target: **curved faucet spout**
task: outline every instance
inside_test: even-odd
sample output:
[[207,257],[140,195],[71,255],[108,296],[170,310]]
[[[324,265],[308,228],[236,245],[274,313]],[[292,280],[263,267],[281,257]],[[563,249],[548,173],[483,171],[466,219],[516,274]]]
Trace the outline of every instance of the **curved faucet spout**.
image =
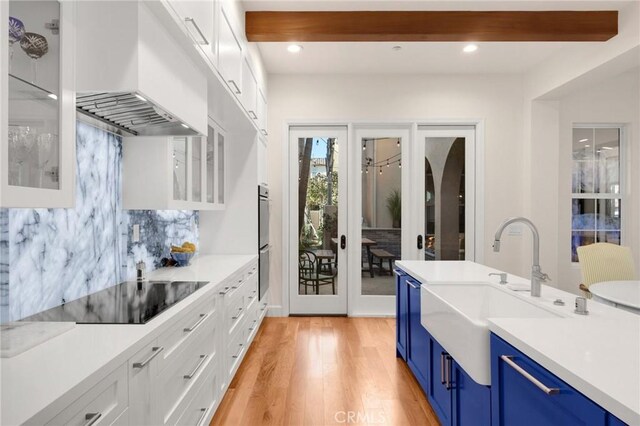
[[545,282],[549,279],[547,275],[542,272],[539,263],[539,234],[537,228],[529,219],[522,217],[513,217],[505,220],[496,231],[493,246],[494,252],[500,252],[500,242],[502,234],[506,227],[514,223],[521,223],[527,225],[531,231],[533,236],[533,257],[532,264],[531,287],[531,296],[538,297],[541,295],[541,282]]

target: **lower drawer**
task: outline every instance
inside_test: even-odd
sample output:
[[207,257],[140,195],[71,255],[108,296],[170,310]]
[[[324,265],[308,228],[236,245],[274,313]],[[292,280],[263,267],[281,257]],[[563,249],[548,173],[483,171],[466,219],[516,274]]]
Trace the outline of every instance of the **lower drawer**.
[[246,349],[246,334],[244,329],[238,329],[236,333],[234,333],[233,337],[227,347],[226,360],[226,371],[228,375],[229,379],[234,375],[240,363],[242,355]]
[[128,417],[125,412],[128,406],[127,369],[126,364],[123,364],[87,392],[50,421],[46,425],[91,425],[95,426],[102,425],[124,425],[128,423]]
[[174,424],[176,418],[180,415],[183,402],[187,399],[187,395],[197,384],[200,378],[206,375],[205,371],[212,365],[217,363],[217,356],[215,349],[217,339],[218,325],[213,316],[204,322],[192,343],[185,347],[183,351],[177,355],[171,364],[167,365],[165,369],[158,374],[158,408],[162,424]]
[[203,426],[208,424],[218,403],[219,395],[219,391],[218,368],[213,368],[201,381],[201,385],[194,389],[193,398],[189,398],[189,403],[176,423],[177,425],[194,426]]

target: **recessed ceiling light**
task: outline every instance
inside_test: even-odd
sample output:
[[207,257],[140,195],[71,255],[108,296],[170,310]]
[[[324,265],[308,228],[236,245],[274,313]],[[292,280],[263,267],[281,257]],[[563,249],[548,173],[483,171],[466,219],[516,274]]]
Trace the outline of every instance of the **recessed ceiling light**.
[[137,98],[142,101],[145,102],[147,102],[147,100],[142,96],[138,94],[135,94],[136,98]]
[[288,52],[293,53],[299,53],[304,48],[300,45],[296,44],[292,44],[287,47]]
[[604,147],[602,147],[602,149],[607,150],[612,150],[615,148],[606,146]]
[[467,44],[463,49],[464,52],[467,53],[475,52],[478,48],[479,47],[475,44]]
[[579,142],[583,143],[588,141],[590,139],[587,138],[579,140]]
[[47,96],[52,99],[55,100],[59,99],[58,98],[57,95],[56,95],[52,93],[48,93]]
[[394,51],[398,51],[402,50],[402,46],[396,45],[397,46],[393,46],[392,49]]

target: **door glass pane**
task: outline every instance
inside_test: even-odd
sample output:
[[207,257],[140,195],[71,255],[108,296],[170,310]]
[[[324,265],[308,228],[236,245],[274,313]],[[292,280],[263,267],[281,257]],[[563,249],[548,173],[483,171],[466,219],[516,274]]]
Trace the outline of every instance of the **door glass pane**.
[[187,195],[187,138],[185,137],[177,137],[173,139],[173,163],[174,167],[173,180],[173,196],[174,200],[187,201]]
[[207,193],[206,200],[207,203],[214,203],[215,174],[215,132],[213,128],[209,126],[208,129],[208,134],[206,146],[206,189]]
[[425,253],[425,260],[465,260],[465,138],[457,137],[428,137],[425,141],[425,226],[426,233],[424,247]]
[[338,190],[338,169],[339,146],[337,138],[308,137],[298,139],[298,158],[299,172],[298,195],[298,232],[299,238],[298,295],[337,295],[338,277]]
[[218,133],[218,170],[217,174],[218,182],[218,203],[223,204],[225,200],[225,164],[224,160],[225,156],[224,151],[225,143],[225,139],[222,134]]
[[8,185],[38,188],[59,189],[59,172],[65,172],[59,170],[59,77],[60,31],[45,28],[45,24],[54,21],[59,21],[60,13],[59,1],[10,1],[9,6],[9,38],[8,97],[9,101],[8,116]]
[[197,202],[202,202],[202,138],[198,137],[194,137],[191,142],[192,162],[192,201]]
[[362,245],[361,249],[362,295],[395,295],[395,280],[393,272],[394,262],[401,258],[401,186],[401,138],[368,138],[360,141],[362,145],[362,168],[361,172],[362,184]]
[[596,185],[596,192],[601,193],[620,193],[620,145],[619,128],[603,128],[594,130],[595,145],[596,174],[597,178]]

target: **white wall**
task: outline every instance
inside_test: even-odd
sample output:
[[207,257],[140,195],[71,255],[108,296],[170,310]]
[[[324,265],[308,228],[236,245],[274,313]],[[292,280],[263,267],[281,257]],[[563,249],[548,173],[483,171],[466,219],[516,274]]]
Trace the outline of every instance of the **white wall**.
[[269,111],[269,180],[273,202],[271,217],[271,241],[276,255],[271,265],[271,303],[277,307],[282,303],[282,237],[283,143],[287,143],[286,124],[287,120],[324,120],[328,122],[365,121],[392,122],[397,121],[443,119],[483,119],[485,123],[485,216],[484,220],[485,240],[485,264],[514,273],[526,273],[521,260],[521,239],[517,237],[505,237],[502,252],[498,254],[491,252],[492,234],[505,217],[523,214],[522,173],[524,155],[523,144],[523,94],[521,77],[509,75],[477,76],[455,76],[433,75],[407,76],[356,76],[270,75],[268,87]]

